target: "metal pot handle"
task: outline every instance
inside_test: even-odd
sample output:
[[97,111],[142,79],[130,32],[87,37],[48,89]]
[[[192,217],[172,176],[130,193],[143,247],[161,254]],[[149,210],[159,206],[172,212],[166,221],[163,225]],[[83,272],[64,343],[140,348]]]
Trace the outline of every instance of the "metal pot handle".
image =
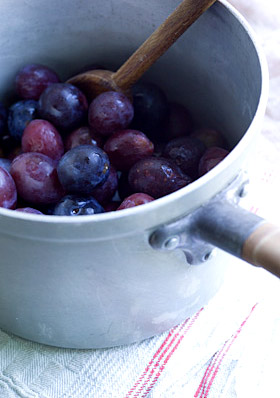
[[244,182],[243,185],[237,189],[231,185],[230,188],[217,195],[206,204],[185,217],[170,224],[165,225],[159,228],[150,235],[150,243],[155,249],[166,250],[182,249],[185,253],[188,262],[192,264],[198,264],[208,259],[210,254],[215,246],[253,265],[262,267],[280,278],[280,227],[271,224],[262,218],[242,208],[238,204],[238,199],[244,187]]

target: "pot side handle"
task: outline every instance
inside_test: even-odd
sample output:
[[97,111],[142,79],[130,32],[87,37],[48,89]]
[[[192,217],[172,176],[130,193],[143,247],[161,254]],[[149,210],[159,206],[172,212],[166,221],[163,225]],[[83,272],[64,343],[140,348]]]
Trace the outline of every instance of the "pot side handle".
[[255,214],[244,209],[237,204],[224,200],[218,200],[216,201],[211,201],[207,204],[198,210],[193,219],[191,231],[196,237],[212,244],[215,246],[236,256],[255,266],[262,267],[280,278],[280,227],[272,224]]
[[195,236],[213,245],[238,257],[255,266],[262,267],[280,278],[280,227],[270,223],[255,214],[244,209],[237,204],[231,203],[226,200],[218,200],[216,201],[211,201],[207,204],[198,210],[193,219],[191,230]]
[[244,209],[237,204],[224,199],[210,201],[190,214],[172,223],[164,225],[153,232],[150,238],[150,243],[153,248],[160,250],[170,250],[179,249],[183,250],[189,263],[195,265],[207,260],[212,249],[217,247],[253,265],[264,268],[276,276],[280,277],[280,227],[271,224],[259,216]]

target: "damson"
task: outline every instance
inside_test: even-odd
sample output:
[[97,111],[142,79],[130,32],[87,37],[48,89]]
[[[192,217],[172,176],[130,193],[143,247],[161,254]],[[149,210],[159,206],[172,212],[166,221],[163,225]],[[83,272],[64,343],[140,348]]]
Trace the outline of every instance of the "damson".
[[19,96],[24,99],[29,99],[38,100],[43,91],[50,85],[59,82],[60,80],[57,74],[53,70],[46,66],[38,64],[28,64],[18,71],[15,81],[16,87],[16,91]]
[[29,207],[23,207],[25,208],[20,208],[14,209],[17,211],[26,213],[35,214],[43,214],[42,212],[36,209]]
[[[137,82],[131,89],[129,97],[120,92],[108,91],[96,96],[90,104],[82,91],[73,85],[61,82],[56,72],[44,65],[32,63],[21,68],[15,76],[14,86],[16,97],[21,99],[7,107],[6,103],[0,103],[0,206],[27,213],[32,212],[48,215],[88,215],[134,207],[147,203],[179,190],[206,173],[227,156],[229,147],[224,136],[217,130],[207,126],[198,129],[199,121],[195,131],[193,116],[185,106],[172,98],[168,99],[163,89],[153,82]],[[105,69],[96,63],[82,67],[77,73],[95,69]],[[74,64],[69,66],[70,74]]]
[[118,187],[118,176],[116,171],[114,167],[111,164],[108,177],[105,181],[104,183],[100,184],[92,191],[91,196],[93,196],[97,201],[103,205],[110,201],[112,199],[116,192]]
[[0,158],[0,167],[1,167],[10,173],[11,164],[11,160],[4,158]]
[[15,183],[11,175],[4,168],[0,167],[0,207],[3,207],[9,209],[14,209],[16,205],[17,199],[17,192]]
[[131,187],[134,192],[146,193],[154,198],[159,198],[171,193],[187,185],[192,181],[191,178],[183,174],[177,166],[171,161],[167,159],[150,157],[139,161],[130,169],[128,176],[128,180]]
[[38,105],[37,101],[31,100],[23,100],[15,103],[9,108],[8,121],[8,128],[12,137],[20,144],[24,130],[29,123],[38,116]]
[[38,102],[39,106],[38,110],[41,118],[47,120],[60,130],[68,132],[80,126],[80,125],[86,118],[88,108],[88,104],[85,95],[76,87],[67,83],[55,83],[46,88],[41,95]]
[[105,212],[104,211],[103,207],[92,197],[89,196],[85,197],[78,195],[67,195],[58,202],[53,211],[53,215],[64,216],[70,216],[91,215],[101,213]]
[[123,201],[117,209],[117,210],[121,210],[129,208],[134,207],[148,203],[155,200],[154,199],[154,198],[144,193],[135,193],[131,195],[123,200]]
[[152,155],[154,150],[154,145],[148,138],[145,134],[141,132],[136,130],[127,129],[125,130],[118,131],[111,135],[104,145],[104,149],[108,155],[111,162],[119,171],[128,171],[137,161]]
[[172,160],[182,171],[188,175],[193,179],[197,178],[198,174],[198,165],[201,158],[206,149],[205,145],[200,141],[194,138],[186,137],[181,137],[172,140],[168,142],[163,151],[163,156]]
[[132,89],[133,96],[134,116],[132,124],[133,128],[144,132],[150,138],[160,139],[159,133],[161,128],[162,128],[169,110],[167,98],[164,92],[156,84],[152,83],[141,82],[134,85]]
[[89,145],[82,145],[76,147],[65,153],[59,162],[57,169],[60,182],[64,188],[68,193],[91,194],[95,187],[105,182],[109,175],[110,164],[108,156],[103,150],[95,146]]
[[91,103],[89,107],[88,118],[89,125],[93,128],[93,130],[102,135],[107,136],[113,133],[118,130],[127,128],[132,120],[134,115],[134,110],[132,105],[130,101],[124,94],[112,91],[108,91],[97,96]]
[[73,131],[68,135],[67,136],[65,140],[65,150],[67,151],[77,146],[82,145],[92,145],[102,147],[103,145],[103,140],[101,136],[94,132],[93,132],[91,128],[87,126],[83,126],[76,129]]
[[55,161],[44,154],[29,152],[30,153],[25,153],[18,156],[13,160],[11,167],[11,174],[15,182],[18,193],[22,199],[28,202],[36,204],[47,204],[54,203],[61,199],[65,193],[58,179]]
[[35,152],[42,153],[46,155],[55,160],[59,160],[62,156],[64,152],[64,147],[62,139],[59,133],[55,127],[48,121],[39,119],[35,119],[28,124],[24,131],[22,138],[22,152]]
[[222,148],[216,147],[209,147],[201,158],[199,164],[199,176],[201,176],[207,173],[212,169],[218,164],[228,155],[229,151],[226,150]]

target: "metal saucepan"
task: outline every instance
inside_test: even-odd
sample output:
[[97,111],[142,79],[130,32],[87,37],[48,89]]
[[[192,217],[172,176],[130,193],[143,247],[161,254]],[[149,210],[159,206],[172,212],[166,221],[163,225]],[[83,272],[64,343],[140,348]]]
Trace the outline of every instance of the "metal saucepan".
[[[171,100],[175,99],[185,104],[201,125],[217,128],[225,133],[233,149],[226,159],[206,175],[181,190],[143,206],[94,216],[76,217],[39,216],[0,209],[0,327],[23,337],[39,342],[58,346],[80,348],[106,347],[135,342],[167,330],[201,308],[216,294],[224,279],[228,255],[219,250],[215,257],[211,257],[212,245],[220,247],[238,256],[251,257],[249,244],[244,255],[244,242],[262,221],[238,208],[237,203],[244,186],[240,171],[244,169],[260,130],[268,93],[268,80],[266,64],[252,32],[245,20],[227,2],[221,1],[212,6],[147,73],[145,79],[154,81],[164,88]],[[179,4],[179,0],[85,0],[79,3],[75,0],[47,1],[2,0],[0,6],[0,83],[2,100],[11,97],[13,80],[18,69],[26,63],[37,62],[51,66],[65,79],[78,70],[81,65],[102,61],[114,71]]]

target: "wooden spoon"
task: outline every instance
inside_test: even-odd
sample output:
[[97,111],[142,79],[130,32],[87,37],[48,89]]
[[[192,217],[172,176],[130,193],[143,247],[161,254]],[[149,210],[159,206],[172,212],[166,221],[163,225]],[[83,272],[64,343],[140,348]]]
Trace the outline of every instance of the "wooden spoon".
[[94,98],[99,94],[106,91],[115,91],[122,92],[129,96],[131,86],[154,64],[157,59],[161,57],[178,38],[217,0],[184,0],[166,20],[133,54],[115,73],[107,70],[93,70],[82,73],[70,78],[67,82],[76,86],[81,89],[90,100]]

